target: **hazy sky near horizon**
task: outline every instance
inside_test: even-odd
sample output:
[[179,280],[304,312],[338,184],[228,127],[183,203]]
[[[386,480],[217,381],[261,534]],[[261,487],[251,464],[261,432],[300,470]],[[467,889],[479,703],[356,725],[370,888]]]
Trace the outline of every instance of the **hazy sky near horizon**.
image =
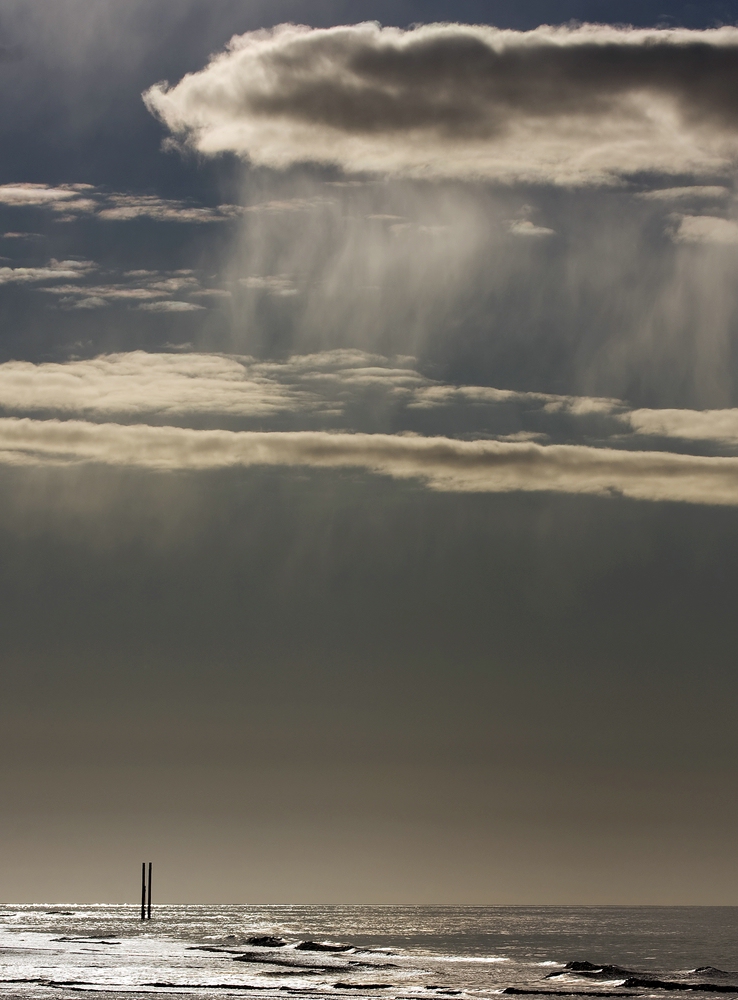
[[7,901],[136,901],[139,862],[153,859],[161,902],[736,903],[738,552],[738,2],[570,2],[214,0],[0,0],[0,800],[0,898]]

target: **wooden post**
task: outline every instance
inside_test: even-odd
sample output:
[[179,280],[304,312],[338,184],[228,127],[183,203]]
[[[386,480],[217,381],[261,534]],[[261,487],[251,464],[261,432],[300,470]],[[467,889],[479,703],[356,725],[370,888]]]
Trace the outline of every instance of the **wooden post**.
[[153,863],[149,862],[148,871],[148,896],[147,913],[148,919],[151,919],[151,902],[152,880],[152,864]]
[[146,880],[145,861],[142,865],[142,879],[141,912],[141,918],[143,921],[146,917],[145,909],[146,899]]

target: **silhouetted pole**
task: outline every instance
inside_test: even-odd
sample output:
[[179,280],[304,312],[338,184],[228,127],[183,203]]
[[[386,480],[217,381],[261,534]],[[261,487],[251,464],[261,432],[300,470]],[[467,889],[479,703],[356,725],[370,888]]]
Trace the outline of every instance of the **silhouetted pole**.
[[146,917],[146,913],[145,909],[146,903],[146,880],[145,861],[142,865],[142,884],[141,907],[141,918],[143,921]]
[[153,863],[149,862],[148,871],[148,898],[147,913],[148,919],[151,919],[151,901],[152,879],[152,864]]

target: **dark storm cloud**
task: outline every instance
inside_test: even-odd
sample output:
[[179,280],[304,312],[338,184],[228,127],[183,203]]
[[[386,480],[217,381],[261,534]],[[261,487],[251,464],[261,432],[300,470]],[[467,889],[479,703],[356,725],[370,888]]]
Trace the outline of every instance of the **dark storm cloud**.
[[22,59],[0,60],[3,95],[1,180],[87,181],[148,190],[153,184],[161,194],[178,195],[209,191],[232,176],[227,163],[214,160],[207,168],[160,155],[160,131],[137,99],[140,92],[164,77],[173,81],[201,66],[235,34],[290,20],[321,26],[373,19],[399,25],[451,19],[525,29],[544,23],[565,23],[572,18],[644,25],[662,23],[699,27],[736,21],[738,6],[734,0],[689,4],[651,0],[557,0],[532,0],[524,5],[506,0],[460,0],[452,6],[443,0],[318,0],[307,5],[299,0],[249,0],[218,0],[217,4],[196,0],[131,0],[123,5],[116,0],[59,0],[4,0],[0,10],[0,44],[12,52],[22,52]]
[[603,182],[640,171],[687,173],[725,170],[734,162],[738,146],[738,28],[705,31],[622,29],[599,25],[537,29],[524,33],[458,24],[425,25],[406,31],[367,24],[318,30],[291,25],[239,36],[202,71],[185,76],[177,85],[160,84],[147,91],[144,101],[175,135],[202,153],[236,152],[256,163],[279,168],[306,161],[335,164],[349,171],[378,171],[397,175],[549,181],[570,184]]

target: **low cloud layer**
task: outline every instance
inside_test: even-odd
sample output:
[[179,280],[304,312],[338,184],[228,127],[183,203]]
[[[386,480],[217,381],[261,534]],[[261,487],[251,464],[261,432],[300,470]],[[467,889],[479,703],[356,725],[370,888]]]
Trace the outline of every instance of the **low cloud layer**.
[[[347,349],[272,361],[211,354],[151,354],[141,351],[62,363],[10,362],[0,365],[0,405],[8,416],[0,419],[0,462],[15,464],[97,463],[157,469],[205,470],[234,466],[270,466],[360,469],[396,478],[416,478],[434,490],[470,492],[541,491],[627,496],[636,499],[738,505],[738,458],[623,450],[624,438],[656,437],[734,446],[738,443],[738,411],[632,410],[616,399],[512,391],[487,386],[449,385],[432,380],[413,367],[411,358],[390,359]],[[270,421],[287,415],[311,421],[316,430],[235,430],[111,423],[111,418],[142,421],[152,418],[186,424],[199,419]],[[426,420],[435,413],[447,428],[465,414],[468,427],[480,427],[472,441],[441,434],[406,433],[408,416]],[[348,433],[343,429],[379,407],[392,414],[393,433]],[[42,414],[52,419],[33,419],[20,414]]]
[[[418,371],[414,357],[390,358],[357,350],[342,349],[275,360],[209,353],[151,353],[142,350],[63,362],[10,361],[0,364],[0,407],[6,414],[29,415],[40,413],[105,421],[117,416],[129,419],[152,417],[185,421],[205,415],[215,418],[266,418],[287,414],[339,420],[344,429],[370,408],[394,413],[397,429],[402,429],[403,414],[423,418],[435,414],[447,422],[464,413],[466,430],[481,436],[509,437],[509,417],[530,418],[535,423],[516,427],[515,434],[547,438],[592,441],[619,441],[631,435],[703,442],[731,447],[738,445],[738,409],[631,409],[625,401],[612,398],[517,391],[490,386],[447,384]],[[163,301],[161,307],[175,308],[189,304]]]
[[288,25],[238,36],[200,72],[188,74],[174,87],[162,82],[146,91],[144,100],[178,140],[210,156],[230,150],[260,165],[281,168],[306,161],[333,164],[349,172],[373,171],[392,175],[585,184],[614,182],[626,175],[647,171],[673,175],[728,172],[738,156],[738,29],[730,27],[706,31],[633,29],[588,25],[515,32],[481,25],[437,24],[403,30],[367,23],[322,30]]
[[[198,353],[153,353],[138,351],[59,363],[13,361],[0,364],[0,409],[19,414],[46,412],[103,420],[115,416],[153,415],[186,419],[205,414],[217,417],[266,417],[280,413],[321,415],[349,420],[361,406],[402,407],[419,415],[434,411],[468,411],[486,415],[491,411],[527,410],[549,418],[565,414],[575,417],[618,414],[626,408],[620,400],[514,391],[486,386],[450,385],[437,382],[415,369],[412,358],[388,358],[361,351],[344,349],[291,357],[284,360],[260,361],[251,357]],[[178,302],[151,302],[149,306],[178,307]]]
[[262,371],[237,360],[209,354],[184,355],[172,354],[153,354],[140,351],[124,355],[112,355],[81,361],[35,365],[27,362],[9,362],[0,366],[0,402],[6,410],[31,412],[43,410],[104,418],[113,414],[132,416],[144,413],[177,416],[211,413],[223,415],[266,416],[278,410],[296,409],[305,403],[299,392],[292,392]]
[[435,490],[450,492],[480,492],[541,491],[608,496],[617,495],[642,500],[738,506],[738,458],[702,457],[664,453],[619,451],[570,445],[543,446],[529,442],[471,441],[401,435],[337,434],[305,431],[292,433],[209,430],[144,425],[94,424],[88,422],[2,418],[0,422],[0,462],[15,465],[101,463],[106,465],[161,470],[209,470],[229,467],[274,466],[325,469],[358,469],[399,479],[417,479]]

